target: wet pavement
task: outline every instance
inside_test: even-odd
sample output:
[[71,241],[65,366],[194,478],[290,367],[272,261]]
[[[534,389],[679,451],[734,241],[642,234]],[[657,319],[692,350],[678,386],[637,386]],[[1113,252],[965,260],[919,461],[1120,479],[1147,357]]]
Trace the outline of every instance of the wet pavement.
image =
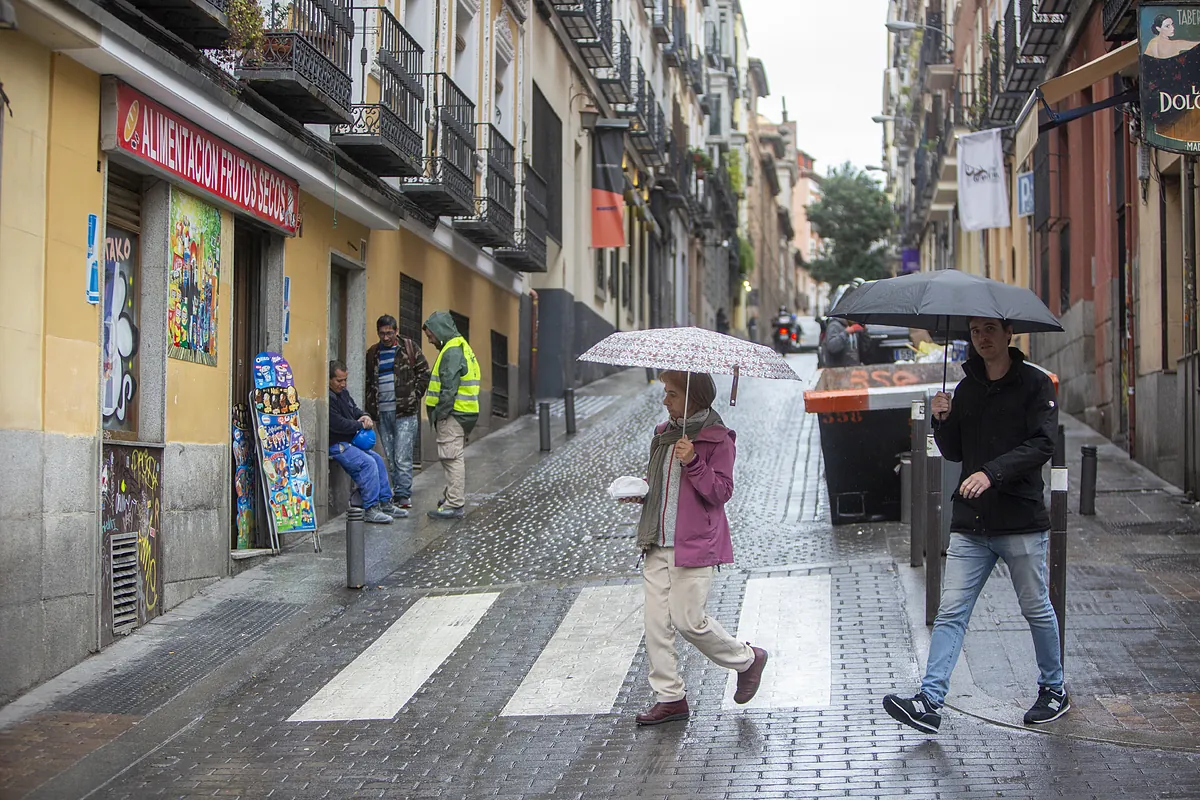
[[[771,659],[756,707],[725,707],[728,675],[684,644],[679,648],[694,716],[687,722],[639,730],[632,716],[652,702],[640,644],[615,661],[603,713],[510,714],[508,704],[592,590],[635,591],[639,583],[633,533],[636,511],[610,502],[603,490],[616,475],[642,473],[650,429],[661,418],[660,391],[631,370],[579,391],[579,434],[567,438],[557,415],[553,451],[539,453],[536,418],[524,419],[468,447],[469,514],[461,523],[432,522],[419,513],[388,528],[368,527],[368,590],[344,590],[344,538],[335,522],[323,533],[324,553],[314,554],[306,540],[292,542],[285,554],[220,584],[0,712],[0,798],[270,797],[275,798],[480,798],[1061,797],[1200,798],[1200,758],[1195,721],[1200,675],[1200,525],[1173,489],[1103,445],[1097,517],[1071,516],[1067,672],[1076,708],[1067,719],[1033,732],[1018,725],[1035,677],[1029,635],[1001,570],[979,601],[940,734],[934,739],[893,723],[878,704],[883,693],[914,688],[924,656],[923,571],[908,568],[907,530],[897,523],[830,526],[815,420],[803,413],[802,385],[746,381],[737,408],[717,407],[738,436],[737,488],[729,509],[738,560],[715,579],[709,609],[730,631],[748,623],[764,586],[820,586],[795,635],[814,643],[810,659]],[[433,615],[431,638],[449,637],[445,657],[435,657],[403,693],[386,661],[371,660],[403,624],[460,601],[479,609],[471,618]],[[339,675],[362,675],[339,690],[359,701],[396,693],[398,710],[384,717],[292,722],[338,685]],[[434,502],[440,470],[430,464],[415,480],[415,512]],[[389,651],[398,662],[420,664],[423,640]],[[1068,452],[1095,440],[1094,432],[1070,422]],[[791,356],[799,373],[812,373],[814,356]],[[597,619],[599,641],[612,621]],[[798,705],[778,698],[816,697]]]

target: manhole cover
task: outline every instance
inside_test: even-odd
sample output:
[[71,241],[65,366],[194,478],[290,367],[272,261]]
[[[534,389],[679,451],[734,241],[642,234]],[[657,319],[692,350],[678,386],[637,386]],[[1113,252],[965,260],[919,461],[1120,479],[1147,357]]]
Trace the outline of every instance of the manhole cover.
[[1164,535],[1179,536],[1200,534],[1200,526],[1191,520],[1147,521],[1106,521],[1101,524],[1111,533],[1119,535]]
[[1175,555],[1128,556],[1131,563],[1139,570],[1154,573],[1183,573],[1200,574],[1200,555],[1193,554]]

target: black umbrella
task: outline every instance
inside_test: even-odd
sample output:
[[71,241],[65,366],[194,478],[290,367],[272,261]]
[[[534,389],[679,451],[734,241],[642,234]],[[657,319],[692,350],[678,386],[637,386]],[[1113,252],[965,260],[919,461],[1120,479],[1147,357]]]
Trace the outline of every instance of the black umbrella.
[[953,270],[941,270],[915,273],[869,282],[846,294],[829,314],[864,324],[882,324],[916,328],[949,335],[955,333],[969,334],[969,318],[977,317],[1002,319],[1011,324],[1015,333],[1062,331],[1062,326],[1038,297],[1028,289]]

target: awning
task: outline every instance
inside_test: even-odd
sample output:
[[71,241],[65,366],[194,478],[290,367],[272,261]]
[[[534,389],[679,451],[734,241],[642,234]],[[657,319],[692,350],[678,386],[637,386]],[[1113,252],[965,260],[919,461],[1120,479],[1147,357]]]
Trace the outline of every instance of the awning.
[[1042,83],[1025,104],[1019,117],[1015,145],[1016,164],[1020,165],[1032,153],[1038,137],[1039,112],[1041,105],[1039,97],[1049,104],[1054,104],[1107,78],[1135,66],[1139,57],[1138,44],[1136,39],[1078,68]]

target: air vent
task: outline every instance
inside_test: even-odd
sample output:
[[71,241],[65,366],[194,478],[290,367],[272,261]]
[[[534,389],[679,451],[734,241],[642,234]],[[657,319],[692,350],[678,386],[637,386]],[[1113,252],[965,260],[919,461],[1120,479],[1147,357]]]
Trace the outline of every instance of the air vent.
[[112,573],[111,590],[113,628],[114,634],[122,634],[131,632],[138,624],[137,604],[138,576],[139,565],[137,531],[128,533],[113,534],[110,540]]

